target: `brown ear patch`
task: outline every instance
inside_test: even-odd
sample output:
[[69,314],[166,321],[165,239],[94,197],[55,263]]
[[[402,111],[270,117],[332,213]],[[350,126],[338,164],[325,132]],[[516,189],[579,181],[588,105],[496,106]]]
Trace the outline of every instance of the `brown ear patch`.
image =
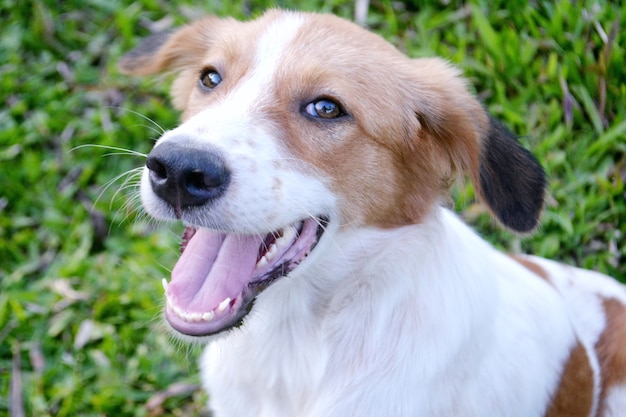
[[594,398],[594,374],[588,357],[587,352],[582,344],[578,342],[574,349],[571,351],[570,356],[564,367],[560,383],[554,395],[546,413],[546,417],[588,417],[592,411]]
[[121,71],[128,74],[132,74],[140,72],[140,68],[145,65],[146,61],[151,59],[156,53],[167,41],[171,36],[173,32],[171,31],[166,31],[151,35],[144,39],[142,41],[139,45],[122,57],[118,64]]
[[215,41],[214,34],[218,33],[233,25],[232,20],[218,18],[213,16],[209,16],[173,31],[167,31],[151,35],[142,40],[140,44],[121,58],[118,64],[119,69],[126,74],[144,76],[172,70],[178,70],[191,67],[196,67],[201,59],[211,47]]
[[544,201],[544,194],[546,183],[544,171],[534,156],[520,145],[513,134],[495,119],[491,118],[489,132],[483,143],[480,166],[480,183],[479,190],[485,202],[499,221],[505,226],[517,232],[530,232],[537,226]]

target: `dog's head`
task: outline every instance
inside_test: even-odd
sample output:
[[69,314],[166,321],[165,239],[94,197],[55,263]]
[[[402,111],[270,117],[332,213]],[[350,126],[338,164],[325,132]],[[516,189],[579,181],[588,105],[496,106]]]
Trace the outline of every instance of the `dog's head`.
[[273,10],[256,20],[244,23],[229,19],[207,18],[173,32],[151,36],[121,60],[122,71],[139,76],[168,71],[178,74],[172,88],[173,104],[183,112],[183,124],[162,136],[147,159],[140,194],[149,214],[161,219],[180,219],[188,225],[183,241],[183,252],[167,288],[166,318],[181,333],[199,336],[218,332],[237,324],[250,308],[255,296],[275,280],[304,268],[318,243],[342,228],[366,226],[389,228],[422,222],[447,195],[453,178],[466,173],[473,181],[477,192],[500,222],[514,231],[525,232],[535,228],[543,202],[544,177],[541,168],[504,127],[488,116],[479,102],[470,94],[458,71],[440,59],[409,59],[379,37],[347,21],[328,15],[294,13]]

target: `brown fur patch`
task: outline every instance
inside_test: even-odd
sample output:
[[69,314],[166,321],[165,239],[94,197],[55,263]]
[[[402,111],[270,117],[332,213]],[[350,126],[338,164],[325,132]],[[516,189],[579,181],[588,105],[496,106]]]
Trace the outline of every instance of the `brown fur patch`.
[[588,417],[592,411],[594,395],[594,374],[586,351],[580,341],[571,352],[570,356],[564,367],[560,383],[547,410],[546,417]]
[[605,404],[606,396],[610,388],[622,384],[626,383],[626,306],[616,299],[610,298],[603,301],[606,317],[606,326],[595,347],[599,359],[602,379],[600,401],[600,410],[598,415],[602,415]]
[[517,262],[536,275],[548,282],[550,282],[549,274],[539,265],[533,262],[529,259],[521,256],[508,255]]

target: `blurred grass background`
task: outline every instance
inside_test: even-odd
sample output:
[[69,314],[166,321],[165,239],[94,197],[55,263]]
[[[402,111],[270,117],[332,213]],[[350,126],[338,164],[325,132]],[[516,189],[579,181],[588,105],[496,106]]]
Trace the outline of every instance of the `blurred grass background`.
[[[102,0],[33,1],[0,0],[0,327],[0,416],[199,416],[206,397],[197,387],[197,349],[173,343],[158,323],[163,294],[159,283],[175,262],[180,229],[176,225],[157,228],[142,215],[133,192],[137,178],[131,170],[144,164],[141,156],[81,145],[117,147],[148,153],[159,133],[150,118],[166,129],[176,126],[177,116],[167,101],[167,78],[131,79],[118,74],[115,61],[144,35],[184,23],[204,13],[250,18],[271,6],[330,12],[352,19],[355,4],[341,0],[232,0],[228,1]],[[412,56],[443,56],[460,66],[489,110],[520,135],[546,168],[551,184],[542,227],[533,237],[521,239],[499,230],[473,200],[471,186],[457,192],[458,209],[486,237],[504,250],[528,252],[603,271],[625,281],[626,182],[626,11],[623,4],[606,1],[408,1],[372,0],[366,24]]]

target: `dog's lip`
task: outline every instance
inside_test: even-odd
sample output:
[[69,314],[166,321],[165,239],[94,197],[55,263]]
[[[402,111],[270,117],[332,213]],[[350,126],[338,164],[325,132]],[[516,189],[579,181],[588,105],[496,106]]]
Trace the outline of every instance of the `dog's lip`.
[[328,223],[328,217],[320,216],[308,218],[262,236],[219,232],[208,229],[188,226],[183,236],[181,258],[173,269],[171,282],[163,281],[166,297],[165,318],[174,330],[190,336],[204,336],[217,333],[240,324],[243,318],[250,310],[256,296],[278,279],[287,275],[303,261],[318,243]]

